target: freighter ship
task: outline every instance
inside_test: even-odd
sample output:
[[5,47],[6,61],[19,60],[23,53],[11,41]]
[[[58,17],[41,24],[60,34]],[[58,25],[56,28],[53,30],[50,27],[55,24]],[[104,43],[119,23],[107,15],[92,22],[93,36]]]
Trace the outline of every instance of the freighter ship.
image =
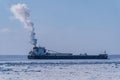
[[51,52],[48,50],[44,48],[46,47],[35,47],[37,46],[33,47],[33,50],[29,52],[28,59],[108,59],[108,54],[107,56],[106,52],[102,54],[96,55],[86,55],[88,54],[84,53],[86,54],[74,55],[71,53],[63,53],[55,52]]

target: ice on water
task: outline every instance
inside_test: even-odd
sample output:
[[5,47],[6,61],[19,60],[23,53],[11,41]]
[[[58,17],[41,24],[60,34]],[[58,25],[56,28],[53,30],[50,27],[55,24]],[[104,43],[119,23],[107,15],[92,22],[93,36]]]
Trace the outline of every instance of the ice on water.
[[20,61],[22,60],[16,61],[0,61],[0,80],[119,80],[120,78],[120,61],[119,59],[117,60],[28,60]]

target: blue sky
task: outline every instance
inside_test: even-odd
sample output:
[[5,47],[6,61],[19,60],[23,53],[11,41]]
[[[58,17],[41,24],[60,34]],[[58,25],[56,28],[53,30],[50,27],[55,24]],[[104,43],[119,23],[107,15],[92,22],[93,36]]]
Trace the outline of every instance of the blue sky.
[[101,53],[105,50],[106,50],[108,54],[120,54],[120,1],[118,0],[0,0],[0,55],[8,55],[12,54],[21,55],[27,55],[30,50],[31,50],[32,46],[29,42],[29,32],[23,27],[24,25],[19,21],[15,19],[14,19],[13,15],[10,11],[10,7],[15,4],[20,3],[24,3],[29,7],[31,11],[31,15],[30,17],[31,21],[33,21],[35,25],[34,24],[37,40],[38,38],[38,45],[46,47],[48,49],[54,50],[60,52],[71,52],[75,54],[78,54],[86,52],[89,54],[96,54]]

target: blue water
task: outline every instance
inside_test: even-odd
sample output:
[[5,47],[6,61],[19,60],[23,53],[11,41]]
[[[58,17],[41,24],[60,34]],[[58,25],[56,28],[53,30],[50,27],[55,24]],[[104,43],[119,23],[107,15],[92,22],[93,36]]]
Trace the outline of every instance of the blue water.
[[[20,60],[24,61],[25,59],[25,61],[30,59],[27,59],[27,55],[0,55],[0,61],[22,61]],[[120,59],[120,55],[109,55],[109,59],[113,60],[118,59]]]
[[98,60],[100,59],[96,60],[98,59],[91,60],[89,59],[85,59],[71,60],[35,60],[27,59],[27,55],[0,55],[0,65],[76,65],[91,64],[116,64],[114,65],[120,64],[120,55],[109,55],[109,59],[104,59]]
[[27,55],[0,55],[0,61],[13,61],[24,60],[28,60],[27,57]]

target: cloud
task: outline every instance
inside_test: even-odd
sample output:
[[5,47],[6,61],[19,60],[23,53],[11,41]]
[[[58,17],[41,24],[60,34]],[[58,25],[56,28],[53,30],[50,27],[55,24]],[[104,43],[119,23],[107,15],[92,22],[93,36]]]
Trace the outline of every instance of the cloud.
[[12,31],[8,28],[0,28],[0,33],[10,33]]

